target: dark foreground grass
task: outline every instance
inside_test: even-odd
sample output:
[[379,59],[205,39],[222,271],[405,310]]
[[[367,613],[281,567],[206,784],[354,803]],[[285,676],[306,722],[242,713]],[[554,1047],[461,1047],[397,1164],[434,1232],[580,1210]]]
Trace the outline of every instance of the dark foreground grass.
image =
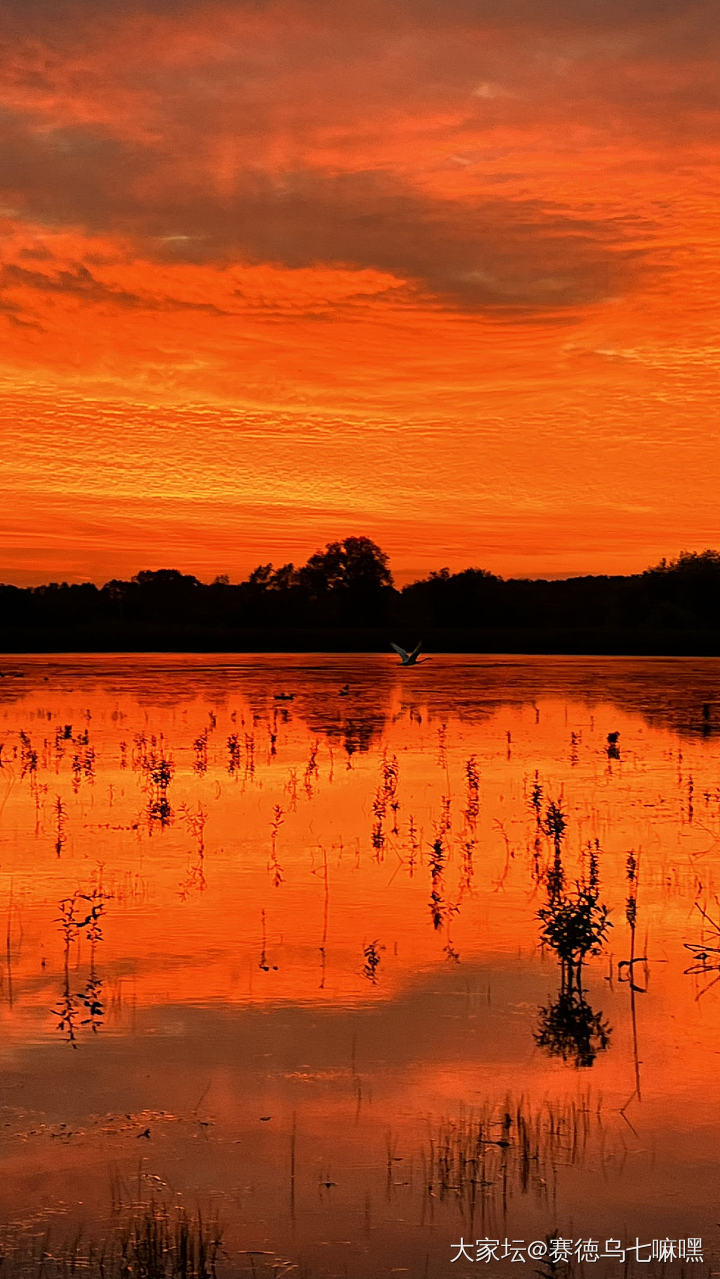
[[136,1208],[125,1210],[104,1239],[99,1242],[85,1238],[81,1230],[70,1239],[55,1241],[50,1231],[40,1237],[31,1235],[26,1229],[8,1230],[0,1236],[0,1277],[11,1279],[63,1279],[76,1275],[98,1276],[102,1279],[202,1279],[214,1279],[221,1256],[222,1228],[216,1215],[205,1218],[199,1210],[189,1211],[182,1207],[152,1201]]

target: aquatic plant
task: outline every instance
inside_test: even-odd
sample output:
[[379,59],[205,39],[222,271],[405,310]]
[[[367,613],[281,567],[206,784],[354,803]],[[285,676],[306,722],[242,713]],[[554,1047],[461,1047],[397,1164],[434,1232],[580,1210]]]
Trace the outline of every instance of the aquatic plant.
[[495,1207],[506,1211],[508,1197],[531,1194],[542,1202],[550,1200],[557,1168],[584,1164],[594,1129],[604,1143],[600,1106],[592,1116],[589,1092],[576,1100],[557,1099],[533,1106],[524,1098],[487,1101],[472,1109],[461,1109],[457,1117],[444,1119],[431,1127],[428,1142],[423,1151],[426,1195],[428,1199],[455,1202],[471,1223],[477,1210],[485,1215]]
[[170,755],[166,755],[161,738],[157,747],[154,739],[150,751],[144,749],[140,759],[140,767],[150,794],[148,805],[148,815],[151,822],[158,821],[162,827],[168,825],[172,818],[172,811],[168,798],[168,791],[174,772],[174,764]]
[[273,811],[273,817],[271,823],[271,850],[268,867],[273,873],[273,882],[275,887],[279,887],[284,879],[284,874],[277,855],[277,839],[279,831],[284,819],[284,811],[279,804],[275,804]]
[[573,889],[566,888],[560,847],[566,824],[564,815],[557,805],[550,805],[545,824],[546,833],[551,834],[555,845],[554,861],[545,876],[546,904],[536,912],[541,924],[541,943],[554,951],[560,962],[560,988],[555,999],[539,1010],[535,1042],[551,1054],[580,1066],[590,1066],[598,1053],[609,1045],[611,1028],[589,1004],[582,989],[582,966],[587,957],[600,954],[611,924],[608,908],[599,897],[599,842],[589,842],[586,849],[589,864],[587,877],[577,881]]
[[[102,1024],[104,1013],[102,989],[103,983],[96,970],[96,949],[103,936],[101,922],[109,895],[97,884],[90,892],[75,891],[72,896],[62,899],[59,905],[60,914],[57,919],[63,940],[64,953],[63,980],[60,999],[52,1012],[57,1019],[57,1028],[72,1048],[77,1048],[78,1026],[89,1025],[93,1033],[97,1033]],[[84,990],[74,993],[71,988],[69,955],[71,946],[83,931],[90,944],[89,968]],[[83,1008],[88,1015],[79,1021]]]
[[399,809],[399,802],[397,798],[397,792],[399,780],[399,766],[397,756],[393,755],[389,760],[386,751],[383,756],[383,788],[386,802],[389,806],[393,814],[393,834],[398,834],[397,817]]
[[261,927],[262,931],[261,942],[261,952],[258,967],[264,972],[277,971],[279,966],[269,963],[267,952],[267,940],[266,913],[264,909],[261,912]]
[[553,801],[548,804],[542,825],[545,833],[552,838],[556,848],[560,848],[564,836],[567,824],[567,818],[559,803]]
[[377,984],[377,970],[381,961],[381,953],[386,948],[378,942],[378,938],[365,945],[363,949],[364,963],[362,971],[363,975],[373,984]]
[[607,906],[600,902],[597,888],[579,882],[571,893],[553,890],[549,895],[547,904],[537,912],[542,925],[541,934],[542,943],[554,950],[563,964],[576,971],[580,969],[586,957],[600,954],[608,931],[612,927]]
[[313,793],[313,781],[319,776],[318,755],[320,744],[318,738],[311,743],[303,780],[304,787],[309,799]]
[[543,789],[540,783],[537,769],[534,775],[534,780],[530,796],[530,803],[535,812],[536,823],[538,828],[542,828],[542,811]]
[[437,764],[440,768],[447,769],[447,723],[443,722],[437,730],[438,748]]
[[58,859],[61,855],[66,841],[65,824],[67,814],[67,810],[60,796],[58,794],[55,805],[56,821],[55,850]]
[[207,821],[207,811],[199,801],[193,811],[187,804],[181,805],[179,811],[180,818],[186,825],[195,842],[195,846],[186,877],[179,886],[179,895],[183,901],[193,892],[204,892],[207,886],[207,881],[205,871],[205,829]]
[[[709,976],[714,973],[718,974],[699,992],[697,998],[706,993],[720,980],[720,945],[712,945],[704,939],[697,943],[684,943],[685,949],[689,950],[693,956],[693,963],[684,970],[685,975]],[[715,941],[720,941],[720,923],[713,919],[706,910],[696,900],[695,907],[701,915],[705,923],[709,925]]]
[[21,770],[21,779],[36,774],[38,769],[38,752],[33,747],[28,734],[21,730],[19,734],[21,746],[20,754]]
[[408,860],[408,865],[411,879],[413,877],[415,864],[420,854],[421,850],[420,833],[416,826],[414,817],[410,813],[408,824],[408,837],[410,849]]
[[202,775],[207,772],[208,762],[208,737],[209,729],[206,727],[193,742],[193,749],[195,757],[193,764],[193,771],[197,774]]
[[567,822],[565,814],[559,804],[551,802],[547,807],[540,829],[553,840],[554,854],[553,866],[545,873],[546,885],[549,899],[559,896],[563,890],[565,882],[565,873],[562,861],[562,848]]
[[86,1238],[81,1229],[67,1241],[57,1241],[50,1236],[32,1237],[27,1232],[6,1230],[0,1235],[0,1273],[10,1279],[67,1279],[69,1275],[87,1274],[109,1279],[194,1279],[215,1279],[222,1254],[223,1227],[216,1215],[204,1216],[200,1210],[189,1210],[182,1206],[151,1200],[150,1203],[121,1208],[107,1235],[101,1239]]
[[479,815],[479,786],[480,776],[476,758],[473,754],[466,762],[465,767],[466,784],[467,788],[466,795],[466,805],[464,813],[467,823],[474,829]]
[[630,931],[630,959],[618,961],[618,976],[620,981],[629,981],[633,992],[645,993],[646,987],[640,986],[636,983],[634,973],[635,965],[641,963],[647,964],[647,955],[637,956],[635,952],[635,943],[637,923],[637,898],[639,882],[639,858],[632,849],[627,855],[626,864],[626,878],[628,886],[625,915]]
[[244,735],[245,761],[245,768],[244,770],[246,779],[254,777],[255,771],[255,737],[254,733],[246,733]]
[[386,751],[382,757],[381,772],[381,779],[372,802],[374,820],[371,838],[372,846],[379,861],[387,840],[384,827],[388,806],[393,813],[393,834],[398,834],[397,817],[399,806],[397,799],[397,790],[399,778],[399,766],[397,756],[393,755],[389,760]]
[[228,767],[228,771],[231,775],[239,769],[241,757],[241,753],[239,737],[236,732],[227,737],[227,745],[229,758]]

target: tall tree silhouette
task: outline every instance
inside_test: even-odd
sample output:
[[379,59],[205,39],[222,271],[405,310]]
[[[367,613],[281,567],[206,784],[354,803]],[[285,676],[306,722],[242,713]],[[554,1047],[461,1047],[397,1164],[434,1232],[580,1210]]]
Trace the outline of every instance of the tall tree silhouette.
[[384,593],[391,591],[393,583],[387,555],[370,538],[350,536],[341,541],[329,542],[323,551],[316,552],[298,574],[298,584],[310,599],[325,604],[325,616],[337,623],[343,620],[359,623],[375,624],[382,609]]

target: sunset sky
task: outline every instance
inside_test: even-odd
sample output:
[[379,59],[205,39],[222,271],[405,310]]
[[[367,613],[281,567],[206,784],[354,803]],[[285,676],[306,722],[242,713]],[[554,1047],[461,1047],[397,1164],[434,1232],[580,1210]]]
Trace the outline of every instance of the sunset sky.
[[4,0],[0,14],[1,345],[3,512],[0,581],[103,580],[161,566],[240,579],[258,562],[300,562],[329,539],[363,533],[381,543],[400,582],[434,568],[476,565],[508,576],[633,571],[681,550],[720,545],[718,408],[719,294],[720,7],[702,0],[282,0]]

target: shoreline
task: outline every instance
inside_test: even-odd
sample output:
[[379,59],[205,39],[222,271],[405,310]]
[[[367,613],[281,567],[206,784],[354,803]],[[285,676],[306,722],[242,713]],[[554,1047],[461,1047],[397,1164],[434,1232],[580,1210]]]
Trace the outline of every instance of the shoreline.
[[[17,656],[105,653],[159,653],[227,655],[310,653],[337,654],[363,653],[390,654],[390,640],[396,638],[396,631],[368,629],[294,630],[276,634],[266,629],[231,632],[206,628],[130,628],[56,631],[50,644],[48,634],[6,629],[0,636],[0,656]],[[720,631],[671,631],[627,629],[540,630],[530,633],[518,630],[464,630],[428,628],[422,635],[423,650],[429,657],[434,654],[533,656],[616,657],[688,657],[707,658],[720,657]],[[397,639],[410,641],[414,637],[399,635]]]

